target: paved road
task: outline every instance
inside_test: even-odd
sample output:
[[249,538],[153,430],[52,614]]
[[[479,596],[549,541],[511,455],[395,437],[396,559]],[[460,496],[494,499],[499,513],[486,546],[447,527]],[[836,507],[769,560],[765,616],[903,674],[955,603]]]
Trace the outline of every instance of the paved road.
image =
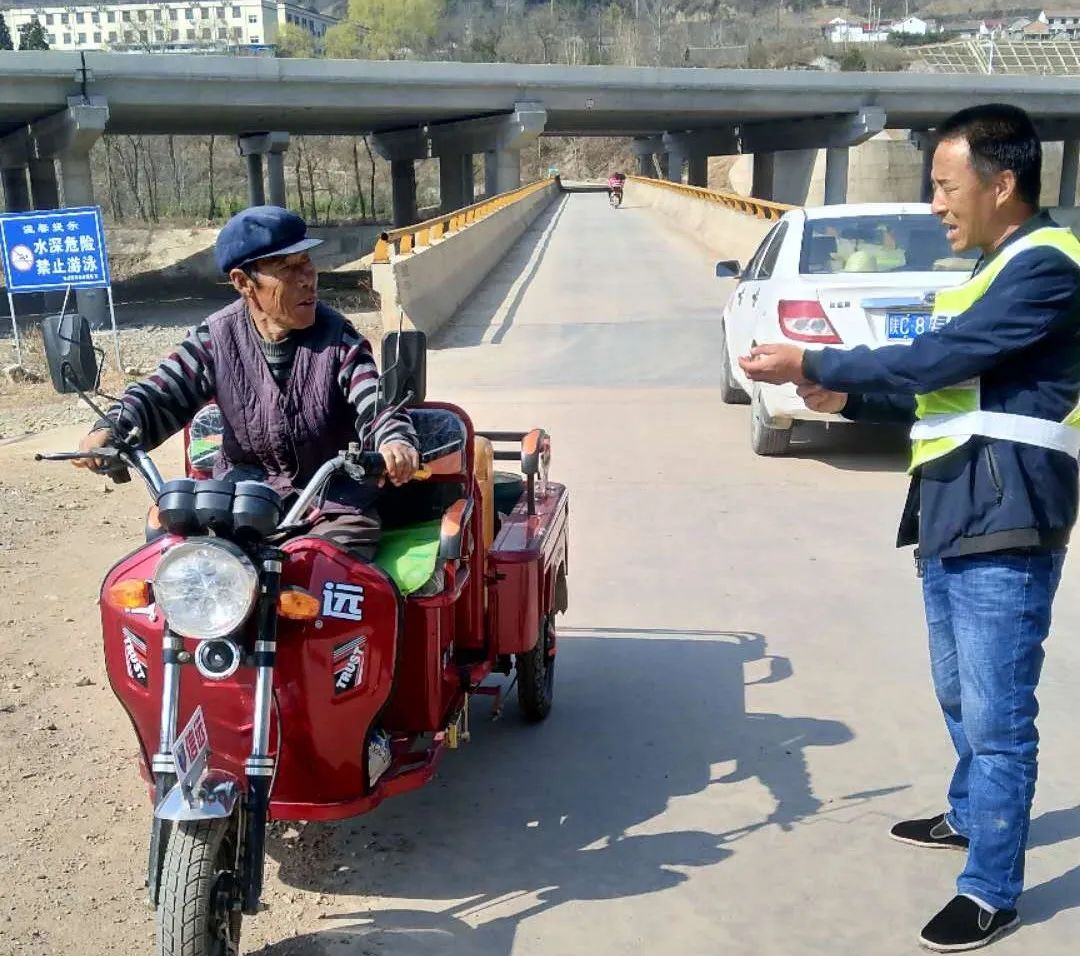
[[[750,452],[747,409],[722,405],[714,388],[718,301],[709,257],[638,208],[609,209],[603,195],[573,195],[544,215],[497,269],[430,355],[429,395],[462,402],[483,427],[547,426],[554,438],[553,473],[572,486],[571,604],[559,655],[556,710],[544,726],[525,727],[512,712],[491,726],[478,706],[472,745],[447,758],[439,782],[364,819],[329,828],[342,853],[361,851],[354,878],[326,878],[331,901],[319,923],[299,928],[305,952],[477,956],[601,956],[630,953],[892,956],[914,952],[917,930],[951,895],[962,856],[903,848],[884,836],[895,817],[939,811],[951,756],[929,685],[920,601],[910,555],[891,548],[903,493],[902,446],[888,436],[816,433],[785,460],[756,459]],[[1043,685],[1043,776],[1037,800],[1023,929],[995,951],[1050,956],[1071,951],[1080,928],[1080,822],[1075,687],[1080,671],[1077,565],[1067,567]],[[294,942],[270,945],[264,953],[294,952]]]

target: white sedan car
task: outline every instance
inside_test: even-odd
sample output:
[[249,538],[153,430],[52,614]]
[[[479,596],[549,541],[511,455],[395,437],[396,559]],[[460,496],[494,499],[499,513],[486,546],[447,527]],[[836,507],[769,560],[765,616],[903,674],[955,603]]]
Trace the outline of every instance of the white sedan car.
[[972,272],[975,256],[955,255],[947,244],[944,229],[926,204],[884,203],[839,205],[788,211],[772,228],[744,270],[736,261],[716,264],[718,278],[737,280],[722,313],[721,391],[724,402],[752,405],[752,450],[761,455],[781,455],[787,451],[796,420],[845,421],[840,417],[811,412],[799,398],[794,387],[751,384],[735,360],[756,344],[797,343],[807,348],[869,346],[906,343],[929,328],[933,295],[937,290],[962,283]]

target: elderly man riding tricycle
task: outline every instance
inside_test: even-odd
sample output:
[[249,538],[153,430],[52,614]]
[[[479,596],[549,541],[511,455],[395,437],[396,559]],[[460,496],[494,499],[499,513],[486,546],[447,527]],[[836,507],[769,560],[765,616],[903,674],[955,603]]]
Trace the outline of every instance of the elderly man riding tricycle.
[[[80,393],[99,414],[99,423],[75,453],[56,454],[126,481],[135,468],[153,497],[143,544],[108,572],[100,596],[108,679],[138,733],[141,769],[154,798],[147,887],[157,915],[158,956],[235,956],[243,915],[259,911],[267,820],[334,820],[357,815],[430,780],[445,749],[468,739],[470,696],[491,695],[500,713],[503,687],[484,683],[490,675],[515,672],[520,710],[529,720],[542,720],[552,707],[556,615],[567,608],[568,493],[547,479],[551,445],[544,431],[479,433],[463,409],[425,400],[424,338],[419,332],[387,335],[379,377],[368,345],[339,314],[316,302],[316,279],[303,220],[273,206],[243,212],[222,229],[217,258],[241,297],[198,328],[155,371],[102,413],[85,394],[96,387],[98,370],[85,319],[69,315],[47,319],[43,329],[55,386]],[[147,452],[183,428],[187,477],[164,482]],[[495,459],[519,461],[521,476],[495,473]]]

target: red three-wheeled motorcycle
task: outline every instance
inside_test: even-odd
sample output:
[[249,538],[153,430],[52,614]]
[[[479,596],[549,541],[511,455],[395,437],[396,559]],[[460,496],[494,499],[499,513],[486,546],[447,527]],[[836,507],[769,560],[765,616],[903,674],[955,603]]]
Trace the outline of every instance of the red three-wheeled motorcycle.
[[[220,438],[220,417],[214,405],[203,408],[185,433],[186,478],[165,482],[133,432],[93,454],[106,460],[114,481],[138,471],[153,497],[144,543],[108,572],[100,600],[106,665],[112,689],[132,720],[154,806],[147,888],[157,914],[159,956],[236,956],[242,918],[259,910],[268,820],[330,820],[355,816],[430,780],[444,751],[468,740],[470,696],[491,695],[500,709],[504,683],[485,684],[491,674],[514,675],[520,709],[529,720],[542,720],[551,709],[556,645],[555,616],[567,608],[568,493],[547,478],[551,443],[544,431],[480,433],[460,407],[425,401],[424,342],[420,333],[396,333],[383,342],[382,406],[408,406],[421,442],[421,479],[379,494],[384,534],[374,563],[363,563],[325,539],[305,535],[305,527],[329,478],[343,472],[358,481],[382,481],[383,459],[357,442],[326,463],[288,509],[264,483],[216,481],[209,477]],[[85,395],[97,385],[98,368],[84,318],[68,315],[45,322],[46,348],[55,387]],[[495,460],[519,460],[521,475],[495,471]]]

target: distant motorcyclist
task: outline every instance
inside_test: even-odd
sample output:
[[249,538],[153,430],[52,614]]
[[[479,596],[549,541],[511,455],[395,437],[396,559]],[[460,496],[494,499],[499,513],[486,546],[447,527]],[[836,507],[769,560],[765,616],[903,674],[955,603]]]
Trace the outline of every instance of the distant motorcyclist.
[[609,200],[616,195],[621,203],[625,181],[625,174],[620,171],[615,171],[609,177],[607,185],[607,189]]

